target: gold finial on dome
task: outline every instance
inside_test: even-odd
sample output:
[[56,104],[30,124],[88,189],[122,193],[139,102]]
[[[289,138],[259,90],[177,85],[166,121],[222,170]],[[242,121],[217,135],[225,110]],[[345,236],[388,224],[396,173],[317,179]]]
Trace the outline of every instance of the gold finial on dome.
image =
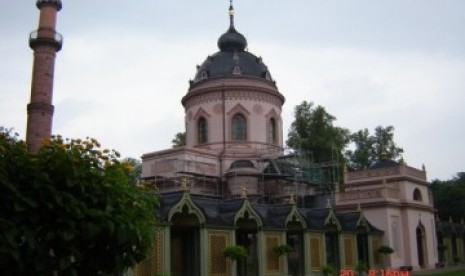
[[182,176],[180,181],[181,183],[181,190],[183,191],[187,191],[188,189],[187,185],[188,181],[187,177],[186,176]]
[[389,158],[388,152],[383,148],[380,153],[380,160],[388,160]]
[[246,199],[247,197],[247,191],[245,187],[243,186],[242,185],[241,198]]
[[228,14],[229,12],[230,20],[230,25],[233,26],[234,24],[234,11],[233,2],[234,1],[230,0],[230,4]]

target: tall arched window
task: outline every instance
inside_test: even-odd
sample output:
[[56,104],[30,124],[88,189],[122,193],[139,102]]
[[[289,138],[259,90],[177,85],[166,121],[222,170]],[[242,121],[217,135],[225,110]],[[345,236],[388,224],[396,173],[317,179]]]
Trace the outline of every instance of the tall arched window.
[[237,113],[232,118],[231,139],[233,140],[237,140],[242,141],[247,139],[247,123],[246,119],[243,114]]
[[206,143],[208,140],[208,129],[207,120],[203,117],[201,117],[198,121],[197,125],[198,133],[198,143],[201,144]]
[[276,144],[275,143],[277,142],[276,136],[277,138],[276,131],[276,120],[273,118],[272,118],[268,121],[268,125],[267,130],[268,131],[267,135],[267,139],[268,143]]
[[417,188],[416,187],[413,193],[413,199],[416,201],[422,201],[422,196],[420,190]]

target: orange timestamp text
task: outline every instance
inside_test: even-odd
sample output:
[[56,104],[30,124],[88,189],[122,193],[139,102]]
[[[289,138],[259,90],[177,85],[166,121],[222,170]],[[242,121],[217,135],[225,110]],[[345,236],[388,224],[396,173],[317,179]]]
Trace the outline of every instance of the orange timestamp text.
[[[410,272],[409,271],[399,270],[378,270],[370,269],[369,271],[368,269],[366,275],[369,276],[410,276]],[[339,272],[339,276],[354,276],[356,275],[354,270],[350,269],[341,269]]]

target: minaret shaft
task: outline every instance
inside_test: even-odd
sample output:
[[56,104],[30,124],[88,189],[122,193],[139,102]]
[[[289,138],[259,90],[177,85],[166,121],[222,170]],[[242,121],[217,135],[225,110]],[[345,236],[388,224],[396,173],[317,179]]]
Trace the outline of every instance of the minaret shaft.
[[26,141],[28,146],[28,150],[33,153],[37,152],[43,141],[51,136],[54,107],[52,104],[53,96],[53,90],[54,72],[56,52],[60,50],[62,45],[62,38],[60,34],[56,32],[56,23],[57,13],[61,8],[61,0],[50,1],[38,0],[36,5],[40,10],[39,24],[38,29],[30,34],[29,43],[34,52],[34,56],[31,87],[31,93],[30,102],[27,107],[28,118],[27,122]]

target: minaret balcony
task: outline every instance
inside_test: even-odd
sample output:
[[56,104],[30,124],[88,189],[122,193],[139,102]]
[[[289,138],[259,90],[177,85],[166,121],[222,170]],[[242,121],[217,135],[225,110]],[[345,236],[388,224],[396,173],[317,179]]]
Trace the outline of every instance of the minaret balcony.
[[60,51],[62,47],[63,41],[63,36],[59,33],[52,29],[41,28],[41,29],[36,30],[31,32],[29,36],[29,46],[33,49],[37,46],[44,45],[48,45],[52,46],[56,48],[56,51]]

